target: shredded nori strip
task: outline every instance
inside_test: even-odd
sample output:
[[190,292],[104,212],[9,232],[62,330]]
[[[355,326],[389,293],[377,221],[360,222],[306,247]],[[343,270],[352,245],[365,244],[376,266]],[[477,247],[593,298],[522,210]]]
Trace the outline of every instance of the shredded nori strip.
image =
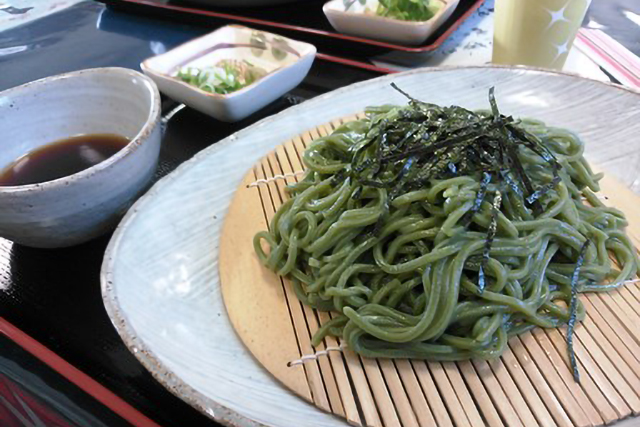
[[556,175],[550,183],[545,185],[541,187],[532,194],[526,199],[528,204],[532,204],[548,192],[557,186],[557,185],[561,180],[560,176],[556,174]]
[[487,190],[488,185],[491,181],[491,176],[488,172],[483,172],[483,178],[481,182],[480,190],[478,192],[474,201],[474,204],[471,210],[474,213],[478,212],[480,208],[483,201],[484,201]]
[[407,93],[400,89],[393,81],[390,85],[397,91],[403,95],[410,100],[411,103],[419,103],[421,102],[417,100]]
[[504,179],[511,189],[515,194],[522,197],[523,193],[521,188],[520,187],[514,180],[509,170],[504,170],[500,172],[503,179]]
[[490,105],[494,118],[494,119],[499,120],[501,115],[500,114],[495,97],[495,87],[491,87],[489,90],[489,101]]
[[580,272],[586,253],[586,251],[591,241],[587,239],[582,246],[577,259],[574,270],[571,277],[571,296],[569,310],[569,319],[567,329],[567,334],[566,339],[568,348],[570,363],[572,368],[574,380],[580,383],[580,375],[573,345],[573,337],[577,315],[578,293],[578,283]]
[[465,215],[462,219],[460,223],[467,227],[471,221],[474,215],[480,210],[482,203],[485,199],[488,186],[491,181],[491,176],[488,172],[483,172],[482,180],[480,184],[480,188],[476,195],[473,206]]

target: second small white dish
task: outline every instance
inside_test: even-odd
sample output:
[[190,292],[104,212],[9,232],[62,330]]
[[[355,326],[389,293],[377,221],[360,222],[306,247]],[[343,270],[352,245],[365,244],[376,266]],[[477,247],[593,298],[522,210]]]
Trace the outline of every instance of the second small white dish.
[[372,13],[363,13],[366,6],[374,10],[377,5],[377,0],[370,0],[363,6],[356,1],[349,9],[345,10],[344,0],[331,0],[322,7],[327,18],[333,27],[341,33],[383,41],[407,45],[418,45],[422,43],[436,31],[451,15],[458,5],[459,0],[432,0],[442,5],[432,18],[426,21],[405,21],[376,15]]
[[[289,39],[273,34],[235,25],[228,25],[211,33],[183,44],[163,54],[149,58],[140,64],[142,71],[154,80],[162,92],[172,98],[219,120],[229,122],[241,120],[265,106],[295,87],[305,78],[315,58],[316,48],[310,44]],[[184,66],[200,68],[212,66],[224,59],[246,61],[265,70],[267,74],[255,82],[237,91],[227,94],[210,93],[180,80],[175,75]]]

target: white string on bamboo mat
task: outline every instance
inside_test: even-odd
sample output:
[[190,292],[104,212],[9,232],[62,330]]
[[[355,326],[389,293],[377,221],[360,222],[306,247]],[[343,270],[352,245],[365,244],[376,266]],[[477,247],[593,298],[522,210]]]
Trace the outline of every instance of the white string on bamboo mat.
[[299,359],[288,362],[287,365],[289,367],[300,365],[307,361],[313,360],[317,360],[319,356],[326,356],[331,351],[336,351],[341,352],[346,347],[343,343],[338,347],[334,346],[330,346],[323,350],[317,351],[316,353],[309,355],[304,355]]
[[263,184],[267,184],[271,182],[273,182],[277,180],[284,179],[301,175],[305,173],[305,171],[298,171],[296,172],[283,174],[281,175],[275,175],[271,177],[264,179],[259,179],[247,185],[247,188],[256,187],[259,185]]

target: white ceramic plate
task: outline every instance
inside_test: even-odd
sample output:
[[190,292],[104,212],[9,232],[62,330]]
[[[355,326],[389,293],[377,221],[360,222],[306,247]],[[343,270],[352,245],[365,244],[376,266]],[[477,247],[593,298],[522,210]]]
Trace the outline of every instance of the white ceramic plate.
[[436,31],[451,15],[458,5],[459,0],[431,0],[441,6],[432,18],[426,21],[406,21],[384,17],[369,13],[364,13],[366,8],[374,11],[379,3],[375,0],[368,0],[363,6],[357,1],[346,10],[344,0],[330,0],[323,7],[323,11],[330,23],[338,32],[372,39],[407,45],[418,45],[422,43]]
[[[280,143],[315,126],[362,111],[368,105],[405,102],[404,98],[388,85],[392,81],[419,99],[445,105],[455,104],[470,108],[488,108],[487,89],[494,85],[501,112],[518,116],[534,116],[553,125],[567,127],[579,133],[586,141],[588,158],[630,185],[639,177],[637,166],[640,157],[640,93],[600,82],[562,74],[518,68],[477,67],[450,69],[423,69],[382,77],[337,90],[265,119],[206,149],[155,185],[129,212],[117,230],[108,248],[102,270],[102,290],[107,311],[125,343],[148,370],[171,391],[211,417],[231,425],[322,426],[346,425],[343,421],[319,410],[288,392],[255,361],[236,335],[227,317],[220,292],[217,267],[219,235],[226,211],[237,186],[248,169],[260,158]],[[625,141],[619,148],[611,149],[612,141]]]
[[[275,100],[298,85],[307,74],[315,58],[316,48],[310,44],[282,37],[274,34],[236,25],[228,25],[208,34],[185,43],[165,53],[147,59],[141,63],[141,68],[145,74],[152,78],[163,93],[180,102],[223,121],[234,122],[244,118]],[[207,92],[174,77],[182,67],[204,68],[213,66],[222,60],[246,61],[265,70],[267,74],[253,83],[237,91],[225,95]]]

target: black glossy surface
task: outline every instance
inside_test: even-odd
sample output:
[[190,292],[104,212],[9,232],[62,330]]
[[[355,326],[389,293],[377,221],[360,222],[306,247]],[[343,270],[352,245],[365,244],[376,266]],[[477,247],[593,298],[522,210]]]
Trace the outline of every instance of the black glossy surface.
[[[324,15],[322,7],[326,0],[317,0],[299,3],[249,8],[224,8],[186,1],[164,0],[145,0],[145,4],[119,0],[99,0],[116,9],[125,10],[144,15],[160,17],[174,21],[179,20],[205,26],[217,26],[234,21],[234,19],[225,19],[176,10],[171,10],[153,6],[168,5],[198,10],[211,11],[236,16],[280,23],[337,34]],[[352,56],[365,57],[386,53],[395,50],[390,48],[344,39],[339,39],[319,33],[283,29],[257,23],[238,23],[262,29],[312,43],[322,52]],[[460,0],[459,5],[448,20],[420,46],[430,46],[445,32],[452,26],[473,6],[485,0]]]
[[[110,236],[105,236],[81,246],[58,250],[41,250],[23,247],[0,238],[0,314],[75,366],[101,383],[156,422],[167,426],[216,425],[164,389],[151,376],[125,347],[109,321],[101,300],[99,274],[102,257]],[[200,29],[142,18],[107,10],[99,3],[81,3],[69,9],[15,29],[0,33],[0,49],[24,45],[26,50],[0,57],[0,90],[32,80],[62,72],[99,66],[123,66],[137,69],[142,59],[170,48],[200,33]],[[236,124],[225,124],[187,108],[178,110],[167,123],[157,178],[173,170],[176,166],[207,146],[265,116],[278,112],[294,103],[354,82],[377,76],[372,72],[317,60],[304,82],[289,94],[252,116]],[[165,100],[163,110],[165,114],[175,109],[176,104]],[[0,355],[5,351],[0,345]]]
[[147,57],[166,51],[171,47],[204,33],[204,29],[175,24],[170,25],[131,15],[107,10],[102,4],[91,2],[79,4],[70,8],[8,31],[0,32],[0,50],[16,52],[0,55],[0,91],[35,79],[70,71],[86,68],[110,66],[120,66],[139,70],[139,63]]

